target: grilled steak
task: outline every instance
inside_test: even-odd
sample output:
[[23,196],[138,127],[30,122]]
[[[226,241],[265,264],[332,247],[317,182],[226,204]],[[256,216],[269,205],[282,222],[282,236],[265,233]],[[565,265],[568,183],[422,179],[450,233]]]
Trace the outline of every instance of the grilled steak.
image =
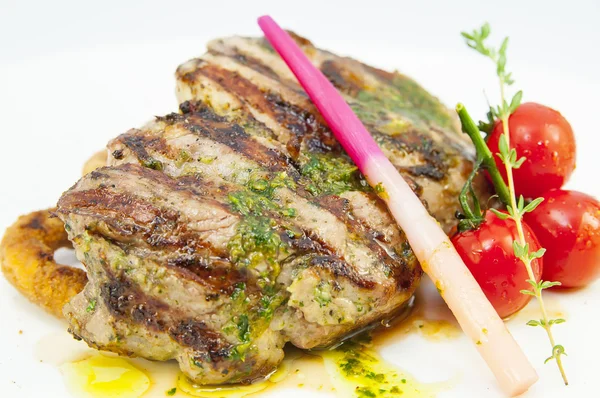
[[[194,381],[205,384],[249,382],[272,371],[282,359],[286,341],[304,349],[332,344],[352,332],[393,313],[413,294],[422,272],[402,231],[396,226],[384,205],[337,143],[325,123],[272,49],[261,39],[232,38],[212,42],[206,55],[180,66],[177,72],[180,112],[158,117],[140,129],[132,129],[109,143],[109,165],[87,175],[60,198],[57,211],[88,273],[89,284],[64,309],[72,333],[95,348],[157,360],[178,359],[181,369]],[[456,206],[456,194],[470,168],[469,148],[458,135],[453,120],[441,104],[411,80],[315,49],[305,39],[297,38],[309,55],[341,90],[384,149],[440,221],[447,226]]]

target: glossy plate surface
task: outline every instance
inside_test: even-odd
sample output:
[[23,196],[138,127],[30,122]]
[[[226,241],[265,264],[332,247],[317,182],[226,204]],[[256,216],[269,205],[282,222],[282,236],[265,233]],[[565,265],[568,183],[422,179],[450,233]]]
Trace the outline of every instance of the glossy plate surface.
[[[269,12],[282,25],[311,39],[316,45],[386,69],[397,69],[416,79],[450,106],[462,100],[474,115],[485,115],[485,93],[494,102],[498,95],[492,65],[466,48],[458,31],[473,28],[488,19],[496,33],[512,36],[508,64],[527,100],[542,102],[561,111],[571,123],[577,136],[578,167],[567,187],[600,197],[598,106],[600,102],[600,59],[595,47],[600,40],[597,24],[600,8],[596,1],[584,1],[564,7],[564,2],[504,2],[492,5],[474,1],[428,2],[422,5],[372,1],[339,5],[323,1],[285,2],[172,2],[102,2],[102,6],[87,2],[41,2],[35,5],[7,1],[0,12],[0,107],[1,111],[0,146],[0,234],[21,214],[54,205],[58,197],[78,179],[83,162],[113,137],[150,119],[176,109],[173,74],[178,64],[203,53],[207,40],[232,34],[259,35],[255,17]],[[69,396],[57,363],[78,357],[86,345],[71,342],[64,323],[34,307],[0,276],[0,395],[10,397]],[[600,282],[580,291],[548,294],[550,310],[563,313],[568,323],[555,327],[557,338],[570,355],[564,361],[572,385],[564,388],[554,364],[543,365],[550,349],[541,330],[523,325],[536,314],[532,306],[508,324],[540,374],[540,381],[525,397],[594,396],[598,394],[597,366],[600,350],[597,338],[600,327]],[[466,338],[431,338],[417,332],[391,339],[377,349],[384,358],[424,383],[445,382],[439,397],[501,397],[491,374]],[[325,389],[289,388],[285,397],[334,396]],[[165,396],[175,379],[156,382],[148,396]],[[282,389],[265,389],[264,396],[280,396]],[[316,378],[319,373],[307,367],[304,379]],[[67,253],[62,253],[58,260],[72,261]],[[153,369],[162,365],[141,363]]]

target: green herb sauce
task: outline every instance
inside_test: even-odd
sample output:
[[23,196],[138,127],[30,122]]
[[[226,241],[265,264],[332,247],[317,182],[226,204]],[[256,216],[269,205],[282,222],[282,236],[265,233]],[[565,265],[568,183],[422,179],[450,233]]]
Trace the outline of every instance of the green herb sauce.
[[160,161],[151,157],[146,157],[148,158],[144,158],[140,159],[142,166],[152,169],[160,171],[164,170],[163,169],[163,163]]
[[439,384],[425,385],[420,383],[409,375],[404,373],[381,358],[368,344],[359,343],[355,339],[334,350],[322,351],[317,354],[323,357],[328,372],[332,377],[333,383],[339,395],[344,396],[362,398],[373,398],[396,397],[408,398],[425,397],[434,397],[441,389]]
[[456,131],[455,123],[445,106],[413,80],[409,78],[398,74],[394,78],[391,84],[383,84],[373,89],[362,90],[356,95],[356,99],[361,103],[355,107],[360,108],[359,118],[364,122],[380,124],[382,119],[378,113],[382,109],[395,113],[403,118],[400,119],[391,119],[387,118],[388,122],[387,128],[401,133],[406,130],[408,126],[407,121],[417,127],[426,128],[432,124],[445,129]]
[[87,307],[86,308],[86,312],[88,312],[89,313],[94,311],[96,307],[97,303],[97,300],[95,299],[91,299],[93,300],[90,300]]
[[261,264],[267,263],[272,269],[273,276],[278,275],[279,269],[277,258],[281,250],[286,250],[287,246],[282,241],[278,231],[277,226],[274,220],[263,216],[255,216],[249,215],[241,221],[238,226],[237,231],[228,244],[231,260],[236,264],[240,266],[254,268]]
[[308,161],[301,168],[301,174],[306,177],[312,182],[305,187],[310,193],[316,196],[320,195],[339,194],[347,191],[356,190],[368,190],[368,184],[358,169],[350,159],[345,156],[333,155],[329,154],[311,154]]

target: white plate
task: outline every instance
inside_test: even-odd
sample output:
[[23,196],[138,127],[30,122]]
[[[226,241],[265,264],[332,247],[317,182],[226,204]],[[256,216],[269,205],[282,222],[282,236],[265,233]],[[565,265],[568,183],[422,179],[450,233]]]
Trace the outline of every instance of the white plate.
[[[173,72],[178,64],[201,53],[210,38],[234,34],[259,34],[254,17],[268,11],[284,25],[312,39],[315,44],[387,69],[398,69],[414,77],[450,105],[463,100],[475,115],[482,115],[485,110],[484,87],[492,100],[498,98],[492,65],[466,49],[457,33],[489,20],[495,30],[512,36],[508,63],[527,99],[542,102],[561,110],[575,128],[578,142],[578,167],[568,187],[600,196],[598,180],[598,104],[600,100],[600,61],[595,48],[600,39],[597,21],[600,11],[595,1],[572,3],[563,8],[564,2],[502,2],[487,6],[475,1],[395,5],[373,2],[359,4],[324,2],[243,2],[235,4],[231,1],[220,4],[194,2],[172,5],[151,2],[102,4],[102,8],[90,2],[24,4],[3,2],[0,14],[0,102],[1,118],[0,232],[21,214],[53,205],[60,194],[77,180],[83,162],[112,137],[153,117],[176,109]],[[575,293],[551,296],[565,309],[568,322],[555,328],[558,339],[570,354],[564,361],[572,385],[563,387],[554,364],[542,365],[549,348],[541,330],[526,327],[521,320],[508,325],[538,370],[541,379],[526,397],[598,396],[597,366],[600,350],[597,339],[599,327],[600,282]],[[0,277],[0,313],[4,322],[0,329],[0,395],[8,397],[67,396],[58,367],[40,361],[39,345],[53,346],[54,337],[66,332],[65,324],[42,312],[22,297]],[[460,377],[453,388],[440,394],[444,397],[501,396],[492,376],[466,339],[432,342],[413,335],[381,351],[382,356],[425,382]],[[287,394],[290,398],[308,395],[307,390],[292,390]]]

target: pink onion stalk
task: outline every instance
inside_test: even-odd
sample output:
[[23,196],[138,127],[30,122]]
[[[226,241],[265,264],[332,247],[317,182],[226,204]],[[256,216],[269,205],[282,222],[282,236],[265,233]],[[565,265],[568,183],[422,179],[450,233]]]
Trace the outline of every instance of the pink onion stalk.
[[473,342],[506,393],[512,396],[521,394],[537,381],[538,375],[490,303],[437,222],[428,212],[397,170],[385,156],[364,126],[332,84],[327,79],[310,61],[287,33],[282,30],[272,18],[264,16],[258,19],[258,23],[268,40],[290,68],[321,113],[338,140],[366,178],[372,187],[378,186],[378,191],[387,193],[381,196],[395,219],[405,233],[412,248],[424,271],[433,281],[465,333]]

